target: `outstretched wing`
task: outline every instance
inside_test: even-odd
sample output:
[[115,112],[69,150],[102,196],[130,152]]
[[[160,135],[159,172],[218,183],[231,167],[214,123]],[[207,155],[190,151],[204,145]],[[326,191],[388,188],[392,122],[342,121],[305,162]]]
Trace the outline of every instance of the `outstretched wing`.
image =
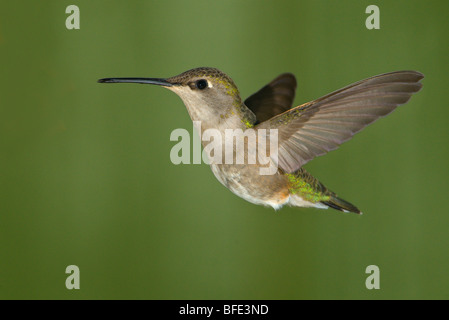
[[296,86],[296,80],[294,75],[290,73],[284,73],[279,76],[255,93],[246,99],[244,103],[256,116],[258,124],[269,119],[290,109],[292,106],[295,94]]
[[360,81],[311,102],[298,106],[259,124],[256,128],[273,129],[278,129],[278,164],[284,171],[292,173],[314,158],[337,148],[344,142],[350,139],[356,133],[379,118],[385,116],[391,112],[399,105],[406,103],[412,95],[421,89],[422,85],[419,81],[424,77],[421,73],[414,71],[400,71],[379,75]]

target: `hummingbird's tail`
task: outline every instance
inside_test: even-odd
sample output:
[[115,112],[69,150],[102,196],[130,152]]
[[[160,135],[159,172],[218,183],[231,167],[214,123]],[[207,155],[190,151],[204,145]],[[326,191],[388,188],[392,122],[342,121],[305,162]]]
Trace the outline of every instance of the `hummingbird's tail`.
[[358,214],[362,214],[358,208],[352,204],[340,198],[333,192],[328,189],[319,181],[304,169],[302,168],[291,174],[286,174],[289,185],[290,197],[289,201],[290,205],[302,207],[306,206],[310,207],[325,208],[331,208],[345,212],[352,212]]
[[332,195],[328,201],[323,201],[322,203],[327,206],[340,211],[347,212],[352,212],[358,214],[362,214],[362,213],[357,207],[350,203],[342,199],[337,197],[336,195]]

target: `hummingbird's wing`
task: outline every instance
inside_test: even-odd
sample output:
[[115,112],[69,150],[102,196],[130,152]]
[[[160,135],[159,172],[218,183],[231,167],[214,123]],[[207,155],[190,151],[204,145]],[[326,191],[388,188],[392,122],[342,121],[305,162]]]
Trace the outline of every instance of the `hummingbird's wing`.
[[311,102],[298,106],[259,124],[256,128],[261,129],[278,129],[278,165],[285,171],[290,173],[295,171],[314,158],[337,148],[366,126],[391,112],[399,105],[406,103],[410,98],[412,94],[420,90],[423,85],[419,82],[425,75],[415,71],[399,71],[379,75],[360,81]]
[[280,75],[268,84],[252,95],[245,100],[244,103],[256,116],[258,123],[265,121],[290,109],[292,106],[295,94],[296,86],[296,80],[294,75],[290,73],[285,73]]

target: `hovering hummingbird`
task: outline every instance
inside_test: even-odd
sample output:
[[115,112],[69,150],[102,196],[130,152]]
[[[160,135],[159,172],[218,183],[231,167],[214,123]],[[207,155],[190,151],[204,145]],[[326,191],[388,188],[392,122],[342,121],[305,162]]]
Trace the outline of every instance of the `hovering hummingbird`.
[[[399,71],[378,75],[355,83],[310,102],[292,108],[297,83],[294,75],[290,73],[282,74],[242,102],[237,86],[229,76],[215,68],[203,67],[189,70],[171,78],[108,78],[97,80],[101,83],[137,83],[159,85],[176,93],[183,101],[192,120],[201,122],[201,131],[212,127],[224,133],[225,129],[258,130],[277,129],[278,136],[277,165],[276,173],[272,175],[260,175],[260,164],[219,164],[211,163],[211,169],[218,180],[235,194],[252,203],[268,206],[278,209],[284,205],[301,207],[332,208],[345,212],[362,213],[356,206],[340,198],[333,192],[328,189],[302,167],[311,160],[337,148],[366,126],[391,112],[399,105],[406,103],[412,95],[420,90],[422,85],[419,81],[425,76],[417,71]],[[203,147],[208,144],[203,141]]]

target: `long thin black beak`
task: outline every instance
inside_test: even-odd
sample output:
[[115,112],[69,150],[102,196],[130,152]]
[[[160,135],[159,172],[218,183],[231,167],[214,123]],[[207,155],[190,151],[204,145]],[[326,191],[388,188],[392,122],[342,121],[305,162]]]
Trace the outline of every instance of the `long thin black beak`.
[[173,84],[166,81],[166,79],[160,78],[104,78],[98,80],[98,83],[132,83],[151,84],[158,85],[168,87],[173,86]]

